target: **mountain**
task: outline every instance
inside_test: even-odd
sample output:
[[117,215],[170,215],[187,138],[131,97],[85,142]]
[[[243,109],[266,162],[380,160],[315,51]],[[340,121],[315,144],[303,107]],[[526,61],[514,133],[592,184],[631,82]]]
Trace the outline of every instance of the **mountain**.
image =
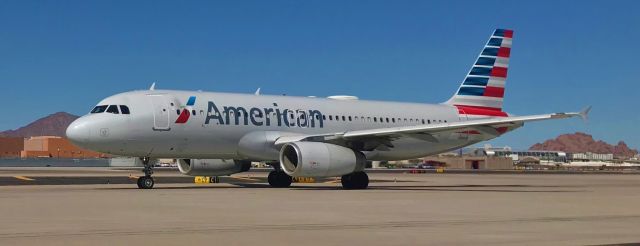
[[0,132],[0,136],[7,137],[20,137],[43,136],[65,136],[65,131],[69,124],[79,117],[65,112],[58,112],[37,120],[31,123],[26,126],[19,128],[15,130],[9,130]]
[[564,134],[559,136],[555,139],[547,140],[543,143],[537,143],[530,147],[530,150],[564,151],[570,153],[582,153],[587,152],[608,154],[606,153],[613,153],[614,157],[623,158],[629,158],[639,153],[637,152],[639,151],[629,148],[624,141],[619,141],[616,145],[612,145],[600,140],[596,141],[591,135],[584,133],[578,132],[574,134]]

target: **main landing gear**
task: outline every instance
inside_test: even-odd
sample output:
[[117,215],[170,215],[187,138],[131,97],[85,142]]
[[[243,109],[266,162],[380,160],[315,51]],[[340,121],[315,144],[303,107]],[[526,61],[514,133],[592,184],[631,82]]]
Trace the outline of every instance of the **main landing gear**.
[[285,173],[284,171],[280,170],[274,170],[269,173],[268,177],[268,181],[271,186],[277,188],[283,188],[290,187],[293,180],[293,178]]
[[362,172],[356,172],[342,176],[341,181],[342,185],[344,189],[365,189],[368,187],[369,181],[368,175],[364,172],[360,171]]
[[154,180],[151,176],[153,173],[153,165],[149,163],[150,159],[146,157],[141,158],[144,166],[143,173],[144,171],[144,175],[143,177],[139,177],[137,181],[138,188],[143,189],[152,189],[154,185]]

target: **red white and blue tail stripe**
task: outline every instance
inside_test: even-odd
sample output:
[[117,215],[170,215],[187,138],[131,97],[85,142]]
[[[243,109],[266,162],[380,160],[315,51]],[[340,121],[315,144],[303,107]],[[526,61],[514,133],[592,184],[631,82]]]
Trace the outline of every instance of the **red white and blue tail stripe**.
[[506,80],[513,35],[513,31],[505,29],[496,29],[467,75],[456,93],[446,104],[455,105],[458,109],[460,114],[468,116],[508,116],[502,111]]

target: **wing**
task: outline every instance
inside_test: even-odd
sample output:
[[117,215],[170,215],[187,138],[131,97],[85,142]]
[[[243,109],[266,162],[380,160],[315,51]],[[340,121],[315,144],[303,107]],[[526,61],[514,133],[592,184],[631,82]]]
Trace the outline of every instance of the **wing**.
[[495,137],[501,135],[508,127],[513,126],[520,125],[526,122],[576,117],[580,117],[586,120],[590,107],[580,112],[566,113],[559,113],[525,116],[494,118],[473,120],[457,122],[426,125],[408,126],[349,131],[314,135],[286,136],[277,139],[274,145],[279,146],[292,142],[303,141],[326,142],[340,145],[358,150],[371,150],[375,149],[382,150],[394,147],[390,141],[402,138],[413,138],[433,142],[439,142],[433,135],[437,133],[456,132],[475,132]]

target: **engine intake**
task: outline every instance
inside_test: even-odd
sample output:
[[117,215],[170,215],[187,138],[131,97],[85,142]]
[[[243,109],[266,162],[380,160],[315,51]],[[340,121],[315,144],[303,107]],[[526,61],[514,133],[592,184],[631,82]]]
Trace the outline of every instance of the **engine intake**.
[[323,177],[340,176],[358,171],[364,170],[366,163],[366,158],[362,153],[348,148],[337,145],[317,142],[296,142],[286,144],[282,147],[279,157],[281,167],[286,174],[295,177]]
[[223,176],[241,172],[244,172],[249,170],[251,166],[251,162],[242,160],[222,159],[180,159],[178,162],[178,167],[180,172],[185,175],[194,176]]

